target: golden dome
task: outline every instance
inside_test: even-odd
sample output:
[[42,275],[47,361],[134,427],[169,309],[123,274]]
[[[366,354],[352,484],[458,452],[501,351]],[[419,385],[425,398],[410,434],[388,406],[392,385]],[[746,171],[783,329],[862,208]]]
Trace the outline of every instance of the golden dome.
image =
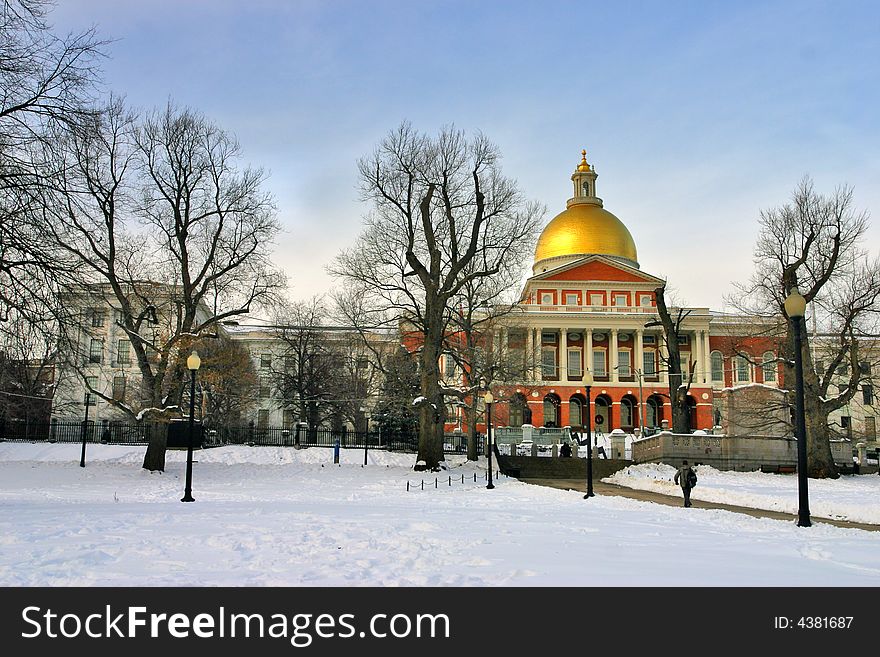
[[637,266],[637,253],[634,241],[629,231],[617,217],[596,204],[585,203],[571,205],[547,224],[538,240],[535,253],[535,263],[553,257],[597,254],[622,258]]

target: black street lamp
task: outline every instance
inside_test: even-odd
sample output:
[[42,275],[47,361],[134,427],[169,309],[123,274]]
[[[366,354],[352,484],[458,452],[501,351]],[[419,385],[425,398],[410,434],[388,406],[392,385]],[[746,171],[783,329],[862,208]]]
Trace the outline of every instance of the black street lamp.
[[488,463],[488,482],[487,489],[494,489],[492,478],[492,429],[491,408],[494,401],[494,398],[491,391],[487,391],[484,397],[484,402],[486,406],[487,422],[487,441]]
[[798,462],[797,466],[799,501],[797,526],[806,527],[811,526],[808,498],[808,486],[804,397],[804,386],[801,325],[806,309],[806,301],[796,288],[793,288],[784,302],[785,310],[792,324],[794,336],[794,354],[796,383],[795,420]]
[[191,502],[195,501],[192,495],[192,463],[193,441],[194,407],[196,373],[202,363],[197,351],[193,350],[186,362],[188,368],[191,374],[190,407],[186,475],[185,493],[182,502]]
[[81,435],[82,441],[82,445],[80,467],[85,467],[86,443],[88,424],[89,407],[91,404],[91,394],[86,391],[85,398],[85,417],[83,423]]
[[360,415],[364,417],[366,423],[366,430],[363,434],[364,436],[364,466],[367,466],[368,462],[368,450],[369,428],[369,421],[366,417],[366,410],[363,406],[359,408]]
[[587,472],[586,493],[583,499],[587,499],[594,496],[592,482],[592,452],[593,450],[591,432],[591,388],[593,381],[593,377],[590,370],[586,370],[584,374],[583,381],[586,397],[586,404],[585,413],[586,417],[587,439],[588,454],[587,455]]

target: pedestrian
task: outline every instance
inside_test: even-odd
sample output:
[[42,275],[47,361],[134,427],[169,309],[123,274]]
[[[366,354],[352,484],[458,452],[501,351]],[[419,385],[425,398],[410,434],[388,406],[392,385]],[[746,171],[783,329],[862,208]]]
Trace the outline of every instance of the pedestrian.
[[562,444],[560,451],[560,457],[572,457],[572,449],[569,443],[566,442]]
[[109,429],[109,427],[105,427],[102,433],[101,438],[101,443],[102,443],[106,444],[110,442],[111,437],[111,433]]
[[674,477],[674,483],[679,484],[682,488],[684,499],[684,507],[691,507],[690,494],[692,488],[696,485],[697,479],[696,473],[689,465],[687,460],[683,460],[682,465],[677,471]]

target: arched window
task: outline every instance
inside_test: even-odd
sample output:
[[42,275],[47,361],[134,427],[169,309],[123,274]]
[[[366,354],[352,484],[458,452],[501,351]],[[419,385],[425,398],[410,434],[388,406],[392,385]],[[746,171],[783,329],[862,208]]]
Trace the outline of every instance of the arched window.
[[583,415],[582,411],[583,405],[581,401],[576,398],[572,398],[569,403],[569,425],[573,427],[578,427],[583,425]]
[[776,358],[773,352],[769,351],[764,353],[762,358],[763,362],[763,377],[765,383],[772,382],[776,382],[777,376],[777,371]]
[[587,182],[583,182],[582,187],[583,192],[583,196],[587,197],[590,196],[589,191],[589,183]]
[[735,359],[735,372],[736,382],[741,383],[751,382],[751,371],[749,360],[744,356],[739,355]]
[[718,351],[713,351],[710,356],[711,362],[711,377],[713,382],[724,382],[724,360],[722,354]]

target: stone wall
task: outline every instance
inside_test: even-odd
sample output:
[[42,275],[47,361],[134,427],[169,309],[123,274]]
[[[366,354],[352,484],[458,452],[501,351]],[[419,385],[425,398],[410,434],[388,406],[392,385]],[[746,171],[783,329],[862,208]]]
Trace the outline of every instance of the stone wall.
[[[721,470],[742,470],[795,471],[797,464],[797,449],[795,439],[790,437],[746,436],[733,437],[713,435],[687,434],[674,434],[670,432],[661,432],[652,436],[634,441],[632,445],[632,458],[635,463],[660,462],[678,466],[683,459],[692,464],[707,464]],[[852,467],[852,444],[848,441],[832,441],[831,446],[834,459],[839,466]]]

